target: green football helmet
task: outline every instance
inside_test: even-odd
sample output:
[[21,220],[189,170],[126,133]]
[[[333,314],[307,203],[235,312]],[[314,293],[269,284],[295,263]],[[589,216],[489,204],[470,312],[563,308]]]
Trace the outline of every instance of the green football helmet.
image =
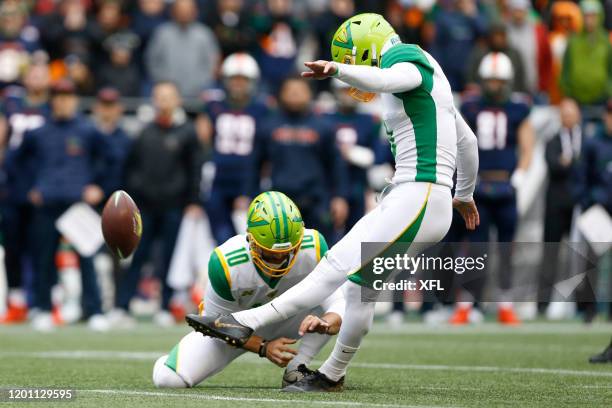
[[268,191],[257,196],[250,204],[247,215],[247,236],[249,240],[252,260],[261,271],[272,278],[278,278],[288,273],[294,264],[303,239],[304,225],[300,212],[296,204],[283,193],[274,191]]
[[[381,15],[373,13],[365,13],[354,16],[343,22],[334,35],[331,46],[331,54],[334,62],[347,64],[373,66],[378,67],[380,64],[381,53],[385,44],[390,40],[394,41],[401,42],[398,36],[393,28]],[[364,102],[369,102],[375,97],[375,93],[365,92],[361,91],[355,88],[351,88],[349,92],[355,99]]]

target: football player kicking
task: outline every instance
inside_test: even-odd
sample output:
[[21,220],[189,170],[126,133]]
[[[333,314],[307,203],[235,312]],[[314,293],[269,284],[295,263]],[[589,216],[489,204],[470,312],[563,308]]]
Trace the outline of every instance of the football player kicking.
[[[351,92],[356,98],[367,101],[380,92],[384,106],[383,119],[395,158],[396,170],[392,182],[378,206],[359,221],[337,244],[332,247],[310,275],[283,295],[260,307],[216,318],[189,315],[187,322],[198,331],[236,345],[246,344],[254,331],[272,323],[282,321],[320,303],[345,282],[346,308],[338,338],[331,355],[318,370],[284,389],[288,391],[342,391],[346,369],[372,324],[376,294],[373,288],[373,278],[368,272],[372,260],[362,263],[360,247],[362,242],[406,243],[409,247],[408,254],[413,256],[444,237],[451,223],[453,207],[464,217],[467,229],[474,229],[479,223],[478,213],[472,197],[478,168],[477,139],[454,106],[450,85],[439,65],[431,56],[416,45],[403,44],[388,22],[378,14],[360,14],[349,19],[340,26],[333,38],[331,50],[333,61],[318,61],[304,63],[311,70],[302,74],[306,78],[322,79],[335,77],[353,87]],[[450,195],[455,169],[458,169],[454,200]],[[390,279],[392,276],[377,275],[376,279]]]
[[[248,210],[247,235],[235,235],[213,251],[209,263],[209,281],[200,313],[207,318],[244,310],[266,303],[304,279],[315,267],[327,250],[326,240],[318,231],[304,228],[300,212],[296,205],[282,193],[271,191],[260,195],[253,200]],[[291,318],[261,329],[239,348],[232,347],[218,340],[193,332],[185,336],[170,352],[157,360],[153,370],[153,381],[156,386],[177,388],[192,387],[222,370],[236,358],[248,351],[255,353],[286,369],[283,378],[283,386],[295,382],[310,372],[306,366],[328,341],[331,335],[338,333],[345,307],[343,292],[339,288],[325,298],[317,305],[302,310]],[[298,350],[288,347],[302,337]]]

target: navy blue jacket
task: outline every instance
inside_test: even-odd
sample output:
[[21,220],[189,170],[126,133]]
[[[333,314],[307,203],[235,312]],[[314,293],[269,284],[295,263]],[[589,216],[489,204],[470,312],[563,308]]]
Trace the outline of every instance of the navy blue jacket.
[[322,116],[310,113],[303,115],[288,115],[282,111],[269,116],[258,132],[254,155],[255,168],[251,173],[256,179],[252,185],[254,189],[258,190],[259,177],[264,161],[270,165],[272,189],[280,191],[297,200],[308,197],[326,200],[333,196],[348,198],[348,185],[347,166],[337,149],[333,125]]
[[[25,133],[22,144],[15,152],[15,159],[17,163],[36,163],[33,187],[42,194],[44,205],[68,205],[80,201],[84,187],[90,184],[96,184],[100,186],[109,194],[112,187],[109,183],[107,175],[115,164],[116,160],[113,156],[107,140],[98,133],[90,121],[80,116],[67,120],[58,120],[51,118],[43,126]],[[100,167],[95,163],[104,163]]]
[[600,204],[607,209],[608,213],[612,215],[612,134],[607,134],[602,130],[600,133],[593,137],[584,141],[582,152],[576,171],[575,194],[577,200],[585,210],[595,204]]
[[29,166],[20,166],[13,160],[14,152],[21,144],[24,133],[42,126],[50,115],[50,107],[48,103],[34,105],[30,103],[24,90],[17,87],[11,87],[6,92],[4,101],[0,110],[6,119],[9,127],[8,136],[8,144],[2,169],[5,179],[5,184],[0,201],[21,205],[27,203],[27,194],[32,187],[36,164],[31,162]]
[[[354,112],[346,114],[338,112],[333,114],[325,115],[332,124],[335,138],[338,146],[352,146],[357,145],[371,149],[374,154],[380,151],[380,146],[381,142],[379,137],[380,129],[380,121],[377,117],[367,114]],[[363,200],[364,194],[368,186],[367,173],[367,169],[350,164],[348,164],[348,171],[349,193],[352,199]]]
[[257,128],[261,124],[268,113],[268,106],[259,100],[255,99],[243,108],[232,107],[227,101],[214,101],[209,103],[206,108],[205,113],[210,119],[214,127],[213,142],[213,155],[212,160],[216,168],[212,189],[216,193],[222,192],[227,196],[247,195],[250,193],[248,184],[251,180],[249,175]]
[[110,190],[125,189],[125,166],[133,141],[121,127],[116,127],[111,133],[105,133],[98,128],[97,131],[103,139],[105,138],[110,150],[110,153],[114,160],[114,165],[110,170],[104,156],[97,163],[97,172],[106,172],[105,182]]

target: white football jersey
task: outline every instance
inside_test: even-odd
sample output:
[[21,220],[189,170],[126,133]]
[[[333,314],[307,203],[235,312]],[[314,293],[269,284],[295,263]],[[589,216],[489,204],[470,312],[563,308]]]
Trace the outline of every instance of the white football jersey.
[[215,249],[209,261],[209,287],[213,289],[216,295],[228,301],[237,302],[240,309],[247,309],[264,304],[288,290],[310,274],[327,250],[327,245],[323,236],[317,231],[313,229],[305,229],[302,243],[295,262],[290,271],[281,278],[271,278],[258,269],[252,261],[247,236],[243,234],[234,236]]

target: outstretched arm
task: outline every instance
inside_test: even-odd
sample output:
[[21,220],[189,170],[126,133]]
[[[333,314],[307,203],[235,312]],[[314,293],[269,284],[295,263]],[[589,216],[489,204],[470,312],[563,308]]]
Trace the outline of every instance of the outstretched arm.
[[421,74],[414,64],[406,62],[398,63],[388,68],[383,69],[374,67],[344,64],[321,60],[317,61],[304,63],[311,71],[301,73],[303,77],[317,79],[324,79],[333,76],[350,85],[363,91],[378,93],[396,93],[405,92],[416,88],[421,85],[422,79]]

